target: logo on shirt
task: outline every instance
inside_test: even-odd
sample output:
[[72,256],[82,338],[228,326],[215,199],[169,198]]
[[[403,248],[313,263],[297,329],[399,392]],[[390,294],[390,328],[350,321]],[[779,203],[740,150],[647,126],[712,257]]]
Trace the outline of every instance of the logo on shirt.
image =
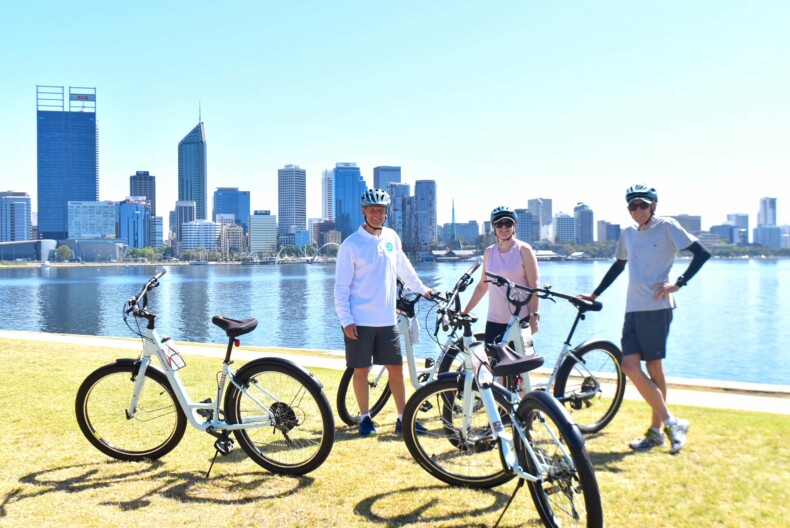
[[388,241],[385,245],[385,249],[389,252],[391,252],[394,250],[394,246],[392,242]]

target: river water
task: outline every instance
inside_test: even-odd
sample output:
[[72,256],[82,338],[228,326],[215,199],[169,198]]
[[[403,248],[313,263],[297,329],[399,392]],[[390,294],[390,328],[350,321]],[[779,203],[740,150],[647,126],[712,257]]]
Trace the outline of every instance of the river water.
[[[790,346],[783,341],[790,327],[790,260],[711,260],[678,296],[665,370],[668,376],[788,385]],[[260,325],[254,332],[242,337],[242,345],[342,350],[342,333],[333,308],[334,265],[328,264],[291,264],[263,266],[216,265],[202,266],[168,266],[168,273],[150,297],[152,311],[158,314],[159,331],[179,341],[225,343],[226,337],[210,320],[214,313],[236,318],[257,317]],[[137,291],[159,268],[152,266],[102,267],[86,266],[69,267],[0,269],[0,329],[127,337],[131,336],[120,315],[125,300]],[[549,283],[557,291],[574,294],[592,292],[611,263],[590,261],[586,262],[540,262],[542,283]],[[625,273],[598,299],[604,303],[604,311],[589,314],[574,336],[574,344],[590,337],[604,337],[619,344],[627,281]],[[543,300],[540,309],[542,315],[540,332],[535,336],[535,348],[552,364],[576,312],[565,300],[554,304]],[[415,266],[426,285],[444,291],[450,289],[470,263],[419,263]],[[435,317],[428,302],[420,301],[418,316],[422,329],[417,355],[424,357],[434,355],[438,348],[431,340]],[[684,272],[688,261],[677,261],[672,278]],[[487,307],[485,299],[475,311],[484,322]],[[472,288],[461,296],[465,303]]]

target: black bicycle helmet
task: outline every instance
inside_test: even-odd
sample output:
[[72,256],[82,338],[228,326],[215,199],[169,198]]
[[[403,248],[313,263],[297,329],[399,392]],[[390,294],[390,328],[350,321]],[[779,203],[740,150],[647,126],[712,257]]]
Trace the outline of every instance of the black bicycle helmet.
[[376,188],[371,188],[364,192],[361,198],[361,204],[363,207],[367,206],[376,205],[388,207],[390,206],[391,200],[389,195],[386,191]]
[[499,221],[506,218],[513,220],[515,223],[517,220],[515,212],[507,206],[498,206],[492,210],[490,217],[491,223],[495,224]]
[[627,203],[630,203],[635,200],[641,200],[650,204],[657,203],[657,192],[654,188],[639,184],[635,184],[627,189],[625,195]]

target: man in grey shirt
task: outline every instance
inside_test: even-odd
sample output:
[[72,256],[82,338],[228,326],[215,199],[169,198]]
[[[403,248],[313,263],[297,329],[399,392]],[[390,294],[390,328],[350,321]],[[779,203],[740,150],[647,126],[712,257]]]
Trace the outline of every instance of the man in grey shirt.
[[[674,294],[693,277],[710,255],[694,236],[685,231],[674,219],[655,216],[657,193],[655,189],[638,184],[627,189],[626,196],[629,212],[636,225],[623,229],[616,250],[616,260],[592,294],[579,296],[594,301],[620,275],[628,261],[629,278],[622,341],[623,356],[622,369],[652,409],[652,423],[644,438],[633,440],[629,446],[636,450],[647,450],[664,444],[665,438],[662,426],[671,443],[670,453],[675,454],[685,445],[690,422],[671,415],[666,403],[667,387],[662,363],[666,355],[666,344],[675,304]],[[686,272],[674,282],[669,282],[669,274],[677,253],[682,250],[687,250],[694,254]],[[642,370],[641,361],[645,361],[647,373]]]

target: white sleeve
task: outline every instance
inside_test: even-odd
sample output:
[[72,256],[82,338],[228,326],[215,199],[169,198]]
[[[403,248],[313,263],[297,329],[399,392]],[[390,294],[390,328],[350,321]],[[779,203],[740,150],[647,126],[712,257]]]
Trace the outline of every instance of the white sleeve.
[[396,273],[404,282],[409,289],[419,293],[424,294],[429,290],[422,282],[408,259],[402,250],[400,239],[398,238],[396,243],[398,253]]
[[338,252],[336,259],[336,273],[334,290],[335,306],[337,315],[343,328],[354,322],[350,305],[350,291],[354,273],[353,252],[348,244],[342,244]]

